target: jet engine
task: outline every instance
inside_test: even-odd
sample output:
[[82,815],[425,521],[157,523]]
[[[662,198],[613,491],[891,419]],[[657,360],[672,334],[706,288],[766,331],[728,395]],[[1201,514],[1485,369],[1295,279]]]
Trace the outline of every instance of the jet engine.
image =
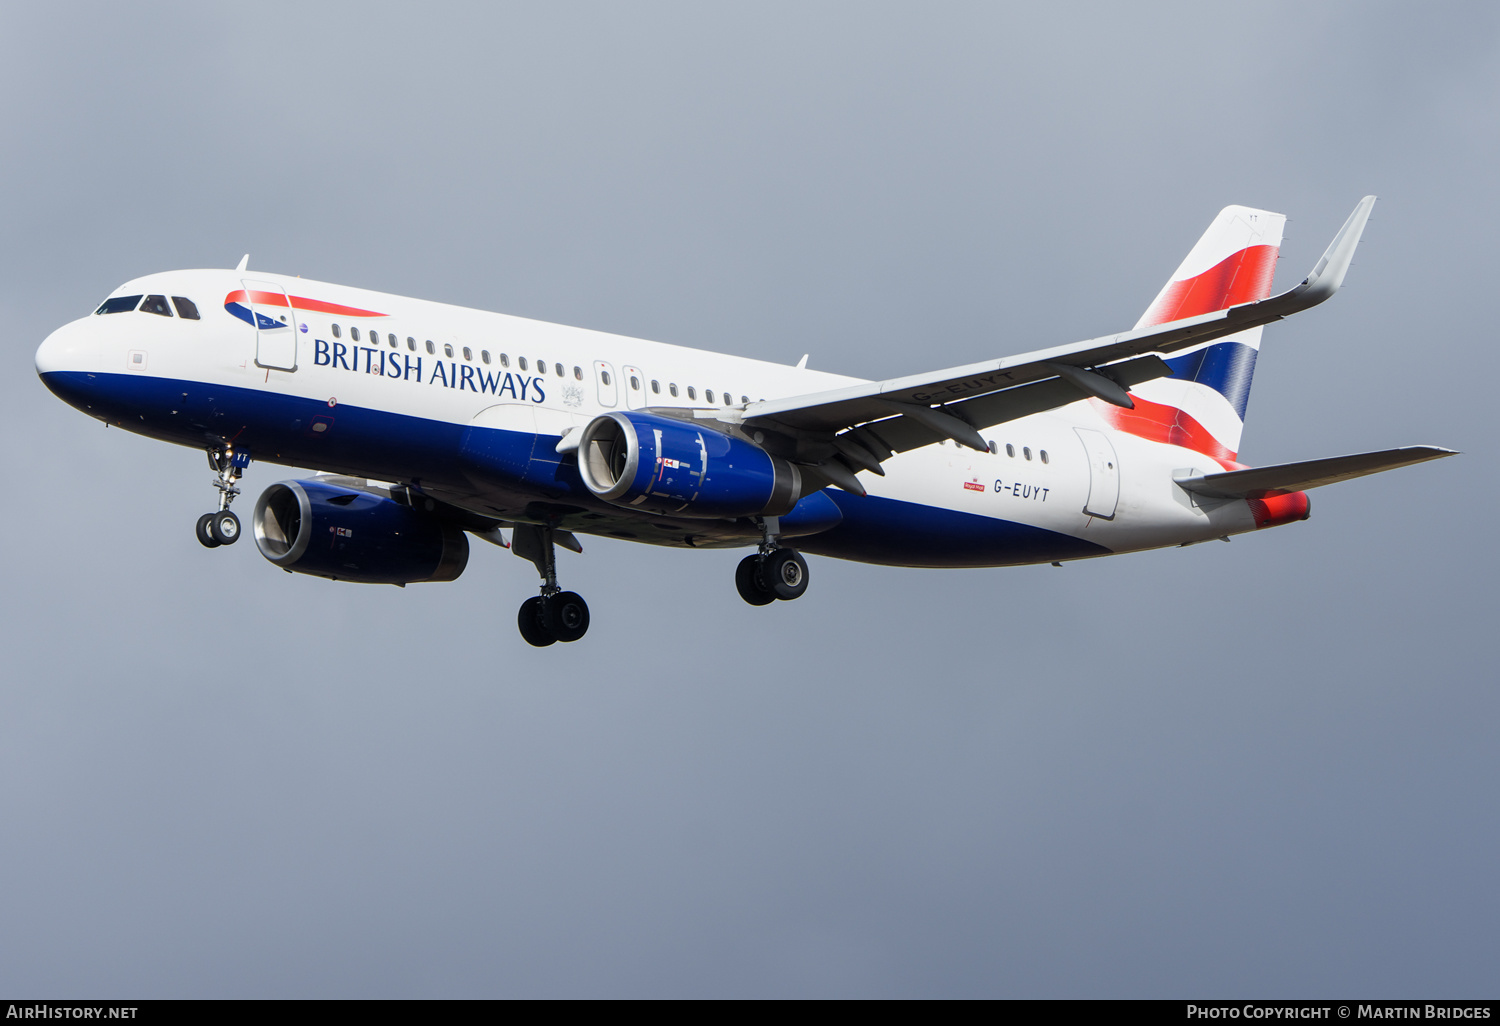
[[752,443],[690,422],[638,412],[611,412],[595,418],[583,429],[578,450],[579,471],[586,486],[598,497],[620,506],[682,517],[725,518],[788,513],[797,502],[801,488],[801,475],[795,466]]
[[465,570],[469,551],[467,536],[461,528],[366,487],[353,487],[341,480],[295,480],[274,484],[261,495],[255,507],[253,526],[257,547],[269,561],[289,571],[352,582],[402,585],[426,581],[453,581]]

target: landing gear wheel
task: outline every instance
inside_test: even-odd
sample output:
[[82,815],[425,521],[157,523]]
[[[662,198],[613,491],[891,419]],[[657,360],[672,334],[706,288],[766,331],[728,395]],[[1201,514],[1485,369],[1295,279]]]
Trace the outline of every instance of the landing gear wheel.
[[779,548],[766,555],[761,571],[764,581],[777,599],[790,600],[798,598],[806,591],[809,582],[808,569],[804,559],[795,550]]
[[755,606],[763,606],[775,601],[776,597],[763,583],[761,575],[761,555],[755,554],[746,557],[738,564],[735,575],[736,587],[741,597],[748,603]]
[[195,533],[200,543],[207,548],[219,547],[222,543],[214,537],[211,529],[210,522],[215,515],[210,513],[199,517],[196,526]]
[[521,604],[518,616],[518,626],[523,639],[529,644],[535,647],[546,647],[558,640],[546,628],[543,623],[544,599],[539,596],[534,596]]
[[226,509],[208,516],[208,530],[218,545],[230,545],[237,541],[241,532],[241,527],[237,515]]
[[543,624],[550,634],[558,641],[567,643],[579,640],[586,634],[590,623],[590,615],[587,605],[581,596],[572,592],[562,592],[544,599]]

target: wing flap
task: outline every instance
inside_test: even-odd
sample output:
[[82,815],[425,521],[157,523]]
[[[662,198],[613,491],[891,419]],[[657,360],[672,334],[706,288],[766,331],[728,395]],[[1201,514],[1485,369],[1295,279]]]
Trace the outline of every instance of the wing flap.
[[[1150,353],[1171,353],[1279,320],[1326,301],[1340,288],[1376,198],[1365,196],[1356,207],[1308,277],[1292,289],[1274,297],[1184,319],[1020,355],[923,374],[751,404],[742,413],[743,420],[808,432],[831,432],[888,417],[891,402],[952,409],[954,404],[1040,382],[1058,382],[1057,364],[1091,371]],[[1071,386],[1031,394],[1032,401],[1049,394],[1054,401],[1036,412],[1077,401],[1079,391]]]
[[1301,491],[1457,454],[1454,450],[1430,446],[1411,446],[1392,449],[1279,465],[1180,478],[1176,483],[1186,490],[1202,495],[1219,498],[1262,498],[1268,495]]
[[[976,429],[982,429],[1061,407],[1088,397],[1089,393],[1061,377],[1054,376],[1008,389],[947,404],[942,409]],[[903,415],[866,423],[851,434],[857,439],[872,431],[886,448],[897,453],[929,445],[949,435],[937,432],[914,416]],[[1172,374],[1170,367],[1158,356],[1150,355],[1103,368],[1111,381],[1126,389],[1143,382]]]
[[[1231,311],[1218,311],[1171,324],[1136,332],[1127,332],[1078,343],[927,374],[750,404],[742,414],[745,421],[771,420],[801,430],[834,430],[887,415],[889,402],[929,406],[951,403],[1058,377],[1049,364],[1059,363],[1079,368],[1097,368],[1146,353],[1169,352],[1241,331],[1265,321],[1230,320]],[[1058,394],[1072,396],[1065,401],[1074,402],[1082,394],[1072,390]]]

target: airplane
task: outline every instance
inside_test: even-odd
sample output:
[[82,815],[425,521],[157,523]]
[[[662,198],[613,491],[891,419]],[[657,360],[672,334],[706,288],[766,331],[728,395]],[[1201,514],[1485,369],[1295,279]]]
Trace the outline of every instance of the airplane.
[[533,562],[542,583],[517,613],[521,637],[535,647],[580,640],[591,624],[587,602],[558,584],[556,547],[582,552],[579,534],[690,548],[750,548],[734,574],[739,595],[755,607],[802,596],[810,580],[804,553],[902,567],[992,567],[1068,561],[1222,539],[1308,518],[1307,489],[1455,454],[1451,449],[1417,446],[1254,468],[1236,462],[1263,326],[1324,302],[1340,288],[1376,198],[1362,199],[1311,272],[1291,290],[1270,295],[1285,216],[1239,205],[1221,210],[1132,330],[995,360],[877,382],[716,353],[248,269],[198,269],[151,274],[120,285],[90,314],[56,329],[36,350],[36,372],[56,397],[111,426],[207,452],[219,507],[197,519],[196,538],[209,548],[235,543],[242,529],[231,507],[251,460],[312,469],[316,476],[271,484],[255,503],[252,525],[259,552],[282,570],[344,581],[401,585],[454,580],[466,569],[471,534]]

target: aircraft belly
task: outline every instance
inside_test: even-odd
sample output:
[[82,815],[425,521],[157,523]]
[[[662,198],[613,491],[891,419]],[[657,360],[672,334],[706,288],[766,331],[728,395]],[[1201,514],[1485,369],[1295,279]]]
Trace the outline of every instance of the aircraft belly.
[[118,428],[195,448],[229,440],[259,461],[394,481],[421,480],[463,482],[454,460],[443,455],[458,452],[463,430],[461,425],[263,390],[157,377],[64,372],[46,375],[44,381],[58,397]]
[[[44,374],[46,385],[67,402],[126,430],[195,448],[230,439],[255,460],[391,481],[413,482],[459,506],[500,518],[559,518],[566,529],[658,544],[704,547],[748,544],[758,535],[750,521],[687,520],[641,514],[603,503],[585,489],[574,461],[556,455],[557,434],[540,432],[535,410],[513,403],[486,419],[460,423],[291,394],[284,388],[242,387],[150,376],[69,371]],[[1083,449],[1074,452],[1065,426],[1038,419],[1022,432],[1036,458],[976,452],[951,446],[930,446],[889,460],[887,477],[862,474],[869,496],[825,490],[843,520],[825,531],[816,525],[795,544],[810,553],[891,565],[960,567],[1012,565],[1079,558],[1199,540],[1255,529],[1244,502],[1211,503],[1192,499],[1170,482],[1176,448],[1115,436],[1122,466],[1119,508],[1113,521],[1087,515],[1088,479]]]
[[942,507],[872,495],[862,497],[844,492],[829,492],[844,515],[840,524],[828,531],[799,541],[799,547],[809,553],[878,564],[921,567],[982,567],[1016,565],[1104,555],[1111,551],[1104,546],[1042,527]]

